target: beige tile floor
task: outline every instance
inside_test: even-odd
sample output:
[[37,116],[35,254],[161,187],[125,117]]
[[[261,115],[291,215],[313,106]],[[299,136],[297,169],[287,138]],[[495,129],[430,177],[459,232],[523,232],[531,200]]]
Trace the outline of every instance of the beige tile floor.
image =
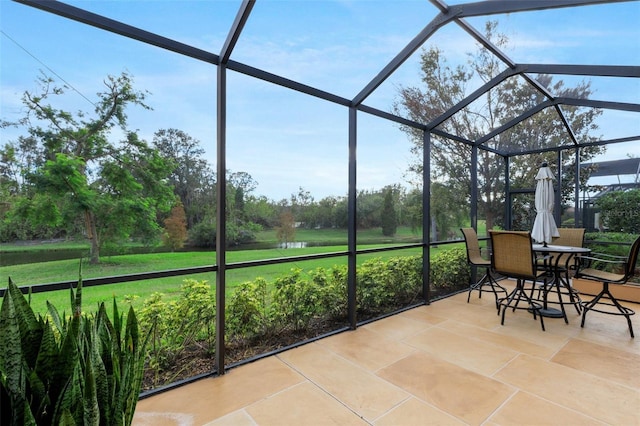
[[[475,425],[640,425],[640,337],[631,340],[624,318],[589,312],[585,328],[580,328],[580,318],[574,309],[568,309],[569,325],[561,319],[545,319],[546,332],[526,311],[507,312],[505,325],[501,326],[490,293],[480,299],[475,292],[468,305],[464,293],[421,307],[230,370],[223,376],[204,379],[139,401],[133,424],[137,426],[190,425]],[[635,331],[640,334],[640,313],[632,317]],[[629,304],[637,312],[640,306]]]

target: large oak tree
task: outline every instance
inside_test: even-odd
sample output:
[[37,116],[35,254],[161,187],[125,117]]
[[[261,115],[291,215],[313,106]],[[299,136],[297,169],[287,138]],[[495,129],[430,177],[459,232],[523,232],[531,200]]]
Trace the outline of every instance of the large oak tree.
[[[443,51],[435,47],[423,50],[421,57],[422,87],[400,87],[398,99],[393,108],[395,112],[417,122],[428,123],[465,99],[469,92],[497,76],[507,66],[480,45],[476,51],[468,53],[468,63],[455,66],[449,64]],[[520,77],[516,76],[507,79],[440,125],[438,129],[474,141],[544,101],[546,97]],[[547,108],[507,131],[499,134],[483,145],[505,152],[517,152],[524,149],[542,149],[570,143],[569,136],[553,108]],[[432,134],[431,158],[432,178],[452,191],[471,194],[471,145]],[[504,163],[500,157],[480,148],[478,160],[478,210],[485,216],[488,230],[495,224],[502,224],[505,200]],[[555,165],[555,152],[549,152],[511,158],[510,181],[512,188],[534,188],[537,168],[544,160]],[[575,107],[564,107],[563,111],[579,142],[594,141],[589,132],[597,128],[593,120],[602,112],[595,109],[582,109]],[[574,87],[566,87],[563,81],[554,81],[550,75],[537,75],[536,80],[557,97],[588,98],[591,93],[590,83],[583,82]],[[421,177],[422,169],[423,132],[409,127],[402,127],[412,140],[416,160],[409,170]],[[566,186],[562,188],[564,201],[574,195],[570,184],[573,179],[575,156],[565,155],[563,168]],[[485,28],[485,37],[502,50],[508,45],[508,39],[497,31],[497,22],[489,21]],[[581,150],[580,157],[584,162],[603,150],[602,146]],[[585,172],[580,181],[585,185],[587,176]],[[451,209],[459,210],[461,205],[452,205]]]

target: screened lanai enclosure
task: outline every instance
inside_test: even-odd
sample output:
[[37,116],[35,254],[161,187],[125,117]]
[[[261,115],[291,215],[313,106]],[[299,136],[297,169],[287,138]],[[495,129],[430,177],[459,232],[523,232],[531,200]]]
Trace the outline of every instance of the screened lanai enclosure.
[[[203,311],[183,313],[211,326],[194,334],[190,348],[207,344],[208,368],[181,381],[224,372],[226,368],[420,304],[467,289],[471,279],[458,228],[471,225],[483,239],[490,228],[531,230],[534,218],[535,174],[544,161],[554,171],[555,222],[568,227],[584,226],[583,201],[598,162],[640,157],[640,2],[595,0],[443,1],[438,0],[358,1],[43,1],[21,0],[2,3],[2,145],[33,140],[33,149],[52,162],[60,152],[85,163],[87,186],[106,186],[102,170],[120,171],[119,152],[141,153],[140,140],[171,158],[181,169],[158,180],[170,182],[184,210],[190,241],[197,234],[209,242],[168,263],[140,259],[137,269],[84,269],[85,298],[101,286],[126,286],[126,290],[112,290],[119,302],[135,300],[137,294],[178,293],[183,282],[208,282],[213,292]],[[106,99],[114,86],[130,96],[101,135],[116,147],[106,163],[75,150]],[[27,273],[15,282],[36,296],[76,284],[77,262],[70,276],[32,281]],[[267,329],[270,337],[288,335],[274,346],[258,344],[244,357],[230,356],[230,347],[241,341],[250,346]],[[121,264],[121,239],[103,249],[102,264]],[[3,178],[15,183],[15,194],[29,179],[5,166]],[[72,122],[45,111],[50,104],[60,112],[86,111]],[[73,225],[77,235],[97,241],[83,219]],[[105,200],[127,189],[113,186],[98,193]],[[170,209],[152,211],[162,228]],[[273,245],[256,245],[269,230]],[[138,301],[141,310],[159,307],[158,303]],[[100,236],[100,211],[84,215],[87,224],[95,213]],[[134,224],[126,237],[132,240],[141,227]],[[371,301],[386,298],[392,302],[381,307]],[[144,182],[135,189],[148,198]],[[54,87],[66,87],[59,101]],[[69,226],[54,237],[72,235]],[[320,323],[319,333],[303,332]],[[4,215],[13,199],[7,195]]]

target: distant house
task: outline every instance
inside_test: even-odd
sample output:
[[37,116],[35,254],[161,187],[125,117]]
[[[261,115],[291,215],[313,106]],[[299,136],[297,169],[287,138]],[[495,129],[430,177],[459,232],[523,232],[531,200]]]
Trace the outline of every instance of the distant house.
[[[590,175],[590,180],[594,178],[617,176],[617,182],[612,182],[604,184],[598,184],[599,189],[596,193],[583,194],[582,202],[583,226],[589,230],[601,230],[598,210],[595,206],[596,200],[606,194],[615,191],[624,191],[632,189],[640,188],[640,158],[630,158],[626,159],[581,164],[581,168],[594,168]],[[623,183],[621,175],[627,177]],[[631,181],[627,178],[631,176]]]

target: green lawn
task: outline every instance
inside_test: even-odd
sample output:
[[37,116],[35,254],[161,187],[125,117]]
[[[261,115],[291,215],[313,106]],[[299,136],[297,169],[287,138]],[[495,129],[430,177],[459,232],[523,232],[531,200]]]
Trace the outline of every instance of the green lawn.
[[[115,256],[99,265],[83,264],[83,278],[123,275],[140,272],[157,271],[215,264],[215,253],[192,252],[194,253],[170,253]],[[169,299],[178,295],[182,281],[187,278],[206,280],[213,284],[216,276],[212,273],[173,277],[108,285],[86,287],[83,293],[83,305],[85,310],[92,312],[101,300],[110,304],[114,297],[122,304],[127,298],[132,297],[134,306],[138,306],[154,292],[164,293]],[[9,276],[19,287],[32,284],[64,281],[78,279],[78,260],[64,260],[34,264],[9,266],[1,269],[0,278],[5,284]],[[254,279],[260,276],[270,281],[289,272],[293,268],[299,268],[306,272],[320,267],[327,268],[346,263],[346,256],[333,258],[288,263],[240,269],[227,270],[227,294],[229,295],[237,284]],[[32,294],[32,304],[37,312],[45,312],[47,299],[60,310],[69,310],[69,291],[60,291]],[[248,251],[228,252],[228,262],[235,262],[282,257],[282,250],[252,250]],[[301,249],[286,249],[286,254],[292,256],[303,254],[340,251],[345,249],[344,245]],[[374,257],[385,258],[397,256],[419,254],[419,249],[404,250],[362,255],[357,256],[359,263]],[[452,249],[453,245],[432,248],[432,256],[442,251]]]
[[[215,252],[194,252],[133,254],[102,257],[100,265],[91,265],[85,260],[82,266],[82,275],[84,279],[211,265],[216,263]],[[111,303],[114,296],[120,305],[127,299],[133,299],[134,306],[138,306],[154,292],[163,292],[168,299],[179,294],[181,282],[187,278],[206,280],[215,285],[215,273],[156,279],[109,285],[86,287],[83,293],[83,308],[88,311],[93,311],[99,302]],[[296,241],[329,243],[338,241],[338,245],[300,248],[227,251],[227,264],[254,260],[269,259],[321,253],[346,251],[346,232],[342,230],[297,230]],[[0,267],[0,283],[7,283],[8,276],[19,286],[66,281],[74,281],[78,278],[79,260],[55,261]],[[228,270],[226,275],[227,295],[231,293],[234,287],[240,283],[252,280],[259,276],[270,281],[289,272],[293,267],[308,271],[318,268],[329,268],[335,265],[346,264],[346,256],[308,261],[297,261],[281,264]],[[379,230],[366,231],[358,234],[359,248],[378,247],[387,243],[399,244],[417,238],[407,229],[402,229],[395,238],[383,241]],[[45,312],[47,299],[61,311],[70,309],[68,290],[33,294],[32,303],[36,312]],[[374,257],[384,258],[420,254],[419,248],[357,256],[359,263]],[[65,248],[78,243],[54,243],[45,245],[45,249]],[[432,248],[432,256],[460,245],[456,244]],[[260,241],[275,241],[275,232],[259,235]],[[370,245],[364,245],[364,241],[375,241]],[[37,250],[37,246],[29,246],[28,250]],[[3,245],[2,250],[10,249],[7,245]]]

